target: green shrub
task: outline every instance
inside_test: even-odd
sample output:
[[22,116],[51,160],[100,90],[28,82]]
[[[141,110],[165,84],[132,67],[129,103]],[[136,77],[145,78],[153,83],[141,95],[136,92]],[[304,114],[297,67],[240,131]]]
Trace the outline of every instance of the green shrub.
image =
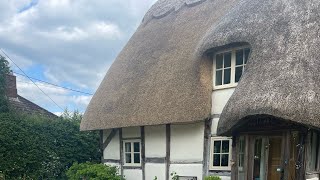
[[208,176],[203,179],[205,180],[221,180],[221,178],[217,176]]
[[175,172],[174,171],[170,173],[172,174],[170,174],[172,179],[173,180],[178,180],[179,179],[179,175]]
[[20,114],[14,110],[7,113],[0,113],[0,180],[2,175],[6,179],[53,179],[66,180],[67,178],[65,173],[70,166],[75,162],[82,163],[89,161],[99,163],[101,156],[101,152],[99,148],[99,132],[79,132],[79,126],[81,118],[76,113],[67,118],[50,119],[46,117],[26,114]]
[[73,180],[121,180],[125,180],[119,175],[118,170],[118,168],[116,167],[106,165],[102,164],[95,164],[87,162],[88,163],[83,163],[77,164],[79,163],[74,163],[69,169],[66,174],[67,174],[68,179]]

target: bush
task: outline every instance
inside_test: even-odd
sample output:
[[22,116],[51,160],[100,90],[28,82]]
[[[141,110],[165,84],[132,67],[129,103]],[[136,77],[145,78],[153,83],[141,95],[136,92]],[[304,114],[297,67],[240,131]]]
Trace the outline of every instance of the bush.
[[88,163],[83,163],[77,164],[79,163],[74,163],[69,169],[66,174],[67,174],[68,179],[73,180],[100,180],[125,180],[119,175],[118,170],[118,168],[116,167],[106,165],[102,164],[95,164],[87,162]]
[[89,161],[99,163],[101,155],[99,147],[99,136],[98,132],[79,132],[79,126],[80,118],[71,118],[77,115],[67,118],[50,119],[45,117],[32,115],[25,115],[14,112],[7,113],[0,113],[0,180],[2,175],[6,179],[58,179],[62,180],[67,179],[65,172],[75,162],[83,163]]
[[203,179],[205,180],[221,180],[221,178],[217,176],[208,176]]

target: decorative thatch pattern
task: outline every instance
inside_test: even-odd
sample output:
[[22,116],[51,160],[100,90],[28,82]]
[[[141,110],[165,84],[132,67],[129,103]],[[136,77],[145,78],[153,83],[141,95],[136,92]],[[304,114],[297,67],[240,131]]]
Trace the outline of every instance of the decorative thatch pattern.
[[156,4],[152,6],[148,12],[146,14],[143,21],[145,23],[149,22],[151,19],[156,18],[158,19],[164,17],[174,11],[178,11],[185,6],[189,7],[197,5],[207,0],[159,0]]
[[[208,0],[193,6],[185,6],[175,13],[171,13],[159,19],[153,19],[147,23],[142,23],[112,65],[91,101],[85,113],[81,126],[81,130],[90,130],[134,126],[200,121],[210,117],[211,105],[212,75],[212,63],[210,59],[204,59],[196,54],[197,47],[202,40],[203,36],[210,27],[220,21],[223,16],[235,5],[235,0],[222,1],[220,0]],[[179,4],[182,0],[170,0],[174,4]],[[151,9],[158,7],[161,2],[157,2]],[[150,9],[149,13],[156,12]]]

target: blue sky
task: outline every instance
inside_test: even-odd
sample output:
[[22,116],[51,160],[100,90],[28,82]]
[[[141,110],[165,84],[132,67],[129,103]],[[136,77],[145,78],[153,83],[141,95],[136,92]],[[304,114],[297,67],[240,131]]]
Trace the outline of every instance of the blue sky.
[[[140,23],[145,13],[156,0],[95,0],[93,1],[81,0],[4,0],[0,2],[0,48],[6,52],[21,68],[29,76],[59,85],[89,93],[94,93],[108,69],[116,57]],[[83,113],[91,98],[90,95],[78,93],[39,82],[36,82],[41,89],[48,94],[62,109],[67,108],[72,111],[78,109]],[[17,78],[18,93],[26,98],[55,113],[63,111],[58,107],[35,86],[30,80],[23,76],[16,74]],[[10,65],[14,72],[23,73],[11,63]]]

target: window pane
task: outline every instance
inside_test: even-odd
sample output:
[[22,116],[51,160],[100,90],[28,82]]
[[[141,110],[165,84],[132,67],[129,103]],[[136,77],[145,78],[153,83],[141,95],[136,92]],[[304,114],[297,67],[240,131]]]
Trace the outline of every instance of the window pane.
[[239,167],[243,167],[244,157],[244,155],[243,154],[239,154],[238,168]]
[[231,52],[227,52],[229,53],[225,53],[224,56],[224,68],[229,67],[231,67]]
[[223,54],[217,54],[216,57],[216,69],[221,69],[223,65]]
[[131,152],[131,143],[130,142],[126,142],[125,145],[125,152]]
[[134,152],[140,152],[140,143],[138,142],[134,142]]
[[[243,137],[240,137],[239,142],[239,156],[238,165],[239,167],[243,167],[244,159],[244,155],[245,151],[244,153],[245,147],[245,141]],[[240,169],[239,170],[240,172]]]
[[229,158],[229,154],[222,154],[221,157],[221,166],[228,166]]
[[236,53],[236,65],[242,65],[243,63],[243,49],[239,50],[237,50]]
[[222,84],[230,84],[231,73],[231,69],[230,68],[228,69],[224,69],[224,82],[223,80],[224,83]]
[[134,153],[134,163],[140,163],[140,153]]
[[243,68],[241,65],[240,67],[236,67],[235,74],[235,82],[238,82],[240,79],[242,75],[243,69]]
[[127,163],[131,163],[131,154],[129,153],[125,153],[125,162]]
[[222,142],[222,153],[229,153],[229,140],[225,140],[223,141]]
[[220,153],[221,145],[221,141],[214,141],[214,153]]
[[215,85],[222,85],[222,70],[218,70],[220,71],[216,71],[216,78]]
[[243,155],[245,146],[245,142],[244,138],[240,138],[239,143],[239,147],[240,145],[239,149],[239,153],[242,153]]
[[246,64],[249,56],[250,50],[249,48],[248,48],[244,50],[245,52],[245,64]]
[[220,166],[220,154],[214,154],[213,159],[213,166]]

